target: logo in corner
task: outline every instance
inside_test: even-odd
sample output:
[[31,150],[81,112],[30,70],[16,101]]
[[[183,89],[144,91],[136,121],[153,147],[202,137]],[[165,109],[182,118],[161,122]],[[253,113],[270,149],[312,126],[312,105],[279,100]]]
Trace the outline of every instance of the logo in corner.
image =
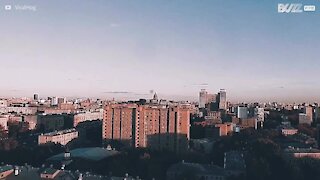
[[302,13],[303,11],[303,5],[301,4],[288,3],[284,4],[280,3],[278,5],[278,13]]
[[295,13],[310,12],[314,12],[316,8],[315,5],[305,5],[297,3],[279,3],[278,6],[278,13]]

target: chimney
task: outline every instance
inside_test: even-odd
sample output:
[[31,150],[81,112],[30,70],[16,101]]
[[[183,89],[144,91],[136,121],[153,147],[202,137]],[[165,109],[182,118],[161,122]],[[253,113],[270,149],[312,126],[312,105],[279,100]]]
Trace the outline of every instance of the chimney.
[[83,177],[82,173],[80,173],[78,179],[79,180],[83,180]]
[[17,176],[19,175],[19,168],[16,166],[15,165],[14,171],[14,175]]

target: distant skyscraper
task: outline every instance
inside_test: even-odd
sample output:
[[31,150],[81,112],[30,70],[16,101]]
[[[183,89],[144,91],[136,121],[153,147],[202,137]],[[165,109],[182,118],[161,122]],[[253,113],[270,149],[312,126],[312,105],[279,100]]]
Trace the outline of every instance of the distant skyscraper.
[[315,110],[314,115],[315,115],[314,119],[318,124],[319,120],[320,115],[319,117],[320,114],[320,107],[316,106],[318,107],[315,107],[315,108],[314,112]]
[[313,112],[314,114],[313,107],[312,106],[308,106],[306,107],[305,108],[305,113],[307,117],[308,120],[312,122],[313,122]]
[[205,108],[206,102],[207,104],[207,98],[208,100],[207,96],[208,94],[206,90],[205,89],[201,89],[200,93],[199,94],[199,108]]
[[310,119],[307,115],[308,114],[303,113],[299,113],[299,124],[307,124],[311,125],[312,121]]
[[243,106],[238,106],[237,115],[238,118],[243,119],[247,119],[248,117],[248,108]]
[[263,122],[264,120],[264,108],[261,108],[257,107],[255,108],[254,109],[254,116],[257,117],[257,120]]
[[57,100],[58,105],[59,104],[66,103],[66,98],[62,97],[59,97]]
[[208,92],[207,97],[207,103],[211,103],[216,102],[216,98],[218,98],[216,96],[218,95],[216,94],[209,94]]
[[219,105],[219,109],[223,110],[227,110],[227,105],[226,90],[224,89],[220,89],[220,92],[218,94]]
[[257,128],[262,128],[264,123],[264,108],[261,108],[257,107],[255,108],[254,109],[254,117],[257,117]]
[[51,100],[51,105],[54,106],[58,105],[58,98],[56,97],[52,97]]
[[34,94],[33,96],[33,100],[38,101],[39,99],[39,95],[38,94]]

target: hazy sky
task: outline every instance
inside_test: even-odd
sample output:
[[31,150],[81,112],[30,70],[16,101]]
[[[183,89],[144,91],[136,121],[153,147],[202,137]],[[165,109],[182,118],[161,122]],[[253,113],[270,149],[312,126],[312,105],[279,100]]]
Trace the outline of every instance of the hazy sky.
[[[31,96],[36,91],[41,97],[50,96],[71,96],[141,98],[151,97],[149,91],[154,89],[160,97],[195,100],[201,87],[215,93],[221,88],[226,88],[228,99],[234,101],[274,100],[285,101],[315,101],[320,99],[320,0],[305,0],[300,3],[317,5],[317,12],[293,14],[278,14],[277,9],[278,3],[284,3],[293,1],[256,0],[106,0],[0,0],[0,96]],[[4,11],[4,4],[21,5],[37,5],[37,11]]]

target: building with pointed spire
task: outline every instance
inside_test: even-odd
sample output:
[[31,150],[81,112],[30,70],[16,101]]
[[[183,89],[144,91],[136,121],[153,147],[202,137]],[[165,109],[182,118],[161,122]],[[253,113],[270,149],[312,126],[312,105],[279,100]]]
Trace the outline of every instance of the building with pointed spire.
[[149,101],[153,104],[158,104],[159,102],[158,97],[156,92],[155,91],[153,98]]

